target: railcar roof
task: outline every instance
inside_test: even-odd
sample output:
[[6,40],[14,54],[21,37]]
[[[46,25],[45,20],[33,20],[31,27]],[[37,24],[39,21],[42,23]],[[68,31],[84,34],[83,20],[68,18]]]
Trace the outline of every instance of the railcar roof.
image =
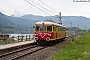
[[67,27],[65,26],[62,24],[63,25],[52,22],[37,22],[34,24],[44,24],[42,23],[47,24],[52,24],[58,26]]

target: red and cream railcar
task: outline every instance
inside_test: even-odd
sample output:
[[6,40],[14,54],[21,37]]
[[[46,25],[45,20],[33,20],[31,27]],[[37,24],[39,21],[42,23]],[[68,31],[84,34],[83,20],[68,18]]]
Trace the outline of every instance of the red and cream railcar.
[[49,41],[53,41],[67,37],[66,36],[66,27],[64,25],[56,23],[50,22],[36,22],[34,28],[34,37],[37,43],[39,44],[43,44]]

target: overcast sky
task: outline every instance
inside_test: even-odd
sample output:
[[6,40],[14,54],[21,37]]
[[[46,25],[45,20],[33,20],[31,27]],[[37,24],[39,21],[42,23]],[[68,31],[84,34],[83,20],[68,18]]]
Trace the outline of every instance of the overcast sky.
[[[45,15],[47,16],[47,15],[55,15],[58,14],[59,11],[62,13],[63,16],[84,16],[90,18],[90,2],[73,2],[73,0],[40,0],[49,6],[50,6],[50,7],[48,7],[39,1],[39,0],[32,0],[33,2],[35,2],[36,4],[38,4],[38,5],[36,5],[38,8],[42,9],[43,11],[42,11],[36,8],[37,8],[26,2],[25,0],[0,0],[0,12],[1,12],[7,15],[9,15],[9,16],[13,14],[13,15],[15,15],[15,16],[20,16],[25,14],[41,15],[41,16],[44,16]],[[42,7],[40,7],[40,6],[43,6],[45,9],[42,8]],[[28,1],[31,1],[31,0],[28,0]],[[39,7],[38,5],[40,5]],[[47,9],[46,11],[45,9]],[[32,3],[32,2],[29,2]],[[47,11],[47,10],[49,10]],[[45,11],[43,12],[43,11]],[[35,4],[34,4],[35,5]],[[51,7],[51,8],[50,8]]]

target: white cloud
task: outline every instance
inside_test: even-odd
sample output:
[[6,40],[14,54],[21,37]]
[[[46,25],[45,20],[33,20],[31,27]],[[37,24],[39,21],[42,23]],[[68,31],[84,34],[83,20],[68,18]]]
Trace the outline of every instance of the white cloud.
[[[40,1],[38,2],[38,0],[33,0],[33,1],[36,1],[36,3],[40,4],[42,6],[49,10],[49,11],[53,12],[53,14],[48,13],[46,10],[47,14],[44,13],[44,12],[43,12],[26,2],[25,0],[2,0],[0,1],[0,12],[2,12],[8,15],[11,15],[13,14],[17,16],[20,16],[25,14],[34,14],[34,15],[55,15],[55,14],[58,14],[58,11],[62,12],[62,15],[75,15],[75,16],[86,16],[86,17],[90,17],[89,11],[90,11],[90,2],[89,3],[88,2],[73,2],[73,0],[40,0],[47,4],[49,6],[55,9],[51,9],[51,8],[47,7],[43,4]],[[53,10],[56,9],[56,10]],[[58,10],[58,11],[55,11]]]

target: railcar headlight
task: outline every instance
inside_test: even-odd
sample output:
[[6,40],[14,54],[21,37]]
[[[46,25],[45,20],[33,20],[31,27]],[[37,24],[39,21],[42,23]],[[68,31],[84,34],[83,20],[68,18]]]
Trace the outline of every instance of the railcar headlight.
[[48,34],[48,36],[51,36],[51,34]]
[[35,38],[35,40],[38,40],[38,38]]
[[35,36],[38,36],[38,34],[35,34]]

